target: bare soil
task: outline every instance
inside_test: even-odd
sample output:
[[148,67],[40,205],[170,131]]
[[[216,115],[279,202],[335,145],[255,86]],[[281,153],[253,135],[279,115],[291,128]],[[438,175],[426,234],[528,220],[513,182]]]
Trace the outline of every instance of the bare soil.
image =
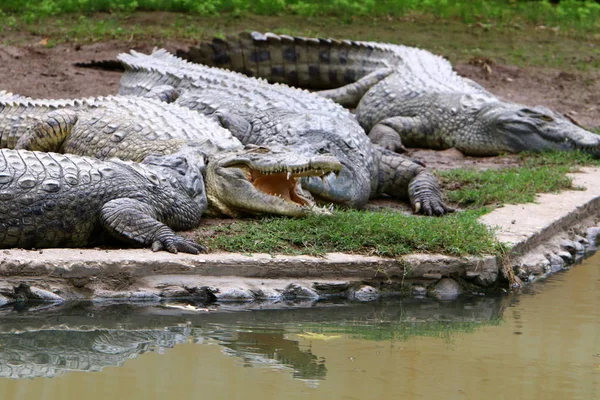
[[[154,43],[130,41],[107,41],[81,45],[70,43],[49,47],[44,39],[31,37],[21,46],[0,46],[0,89],[23,95],[40,98],[73,98],[117,94],[121,73],[74,67],[72,63],[114,59],[118,53],[134,49],[147,52],[152,50]],[[568,116],[581,125],[590,128],[600,127],[600,79],[584,73],[569,73],[554,69],[524,68],[507,65],[499,65],[485,58],[473,58],[468,62],[454,66],[461,75],[471,78],[501,97],[529,105],[543,105]],[[459,167],[492,168],[515,165],[517,161],[514,156],[492,157],[466,157],[456,150],[439,151],[412,149],[409,154],[414,158],[425,163],[432,169],[447,169]],[[162,46],[172,51],[189,46],[190,42],[178,41],[161,41]]]

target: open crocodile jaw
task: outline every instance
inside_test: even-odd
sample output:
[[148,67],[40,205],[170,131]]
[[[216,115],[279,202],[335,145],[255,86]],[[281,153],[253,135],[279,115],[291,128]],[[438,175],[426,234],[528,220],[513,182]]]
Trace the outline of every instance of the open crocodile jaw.
[[294,172],[283,172],[265,173],[257,170],[244,168],[247,180],[252,183],[256,189],[268,195],[280,198],[290,203],[294,203],[301,207],[309,207],[315,204],[313,200],[304,196],[302,192],[300,183],[298,179],[305,176],[315,176],[324,179],[328,175],[332,173],[336,174],[336,171],[313,170],[309,170]]
[[252,171],[249,180],[258,190],[270,195],[280,197],[286,201],[296,203],[302,206],[308,206],[312,205],[309,199],[300,196],[297,190],[299,184],[295,177],[289,176],[285,173],[270,174],[266,175],[257,171]]

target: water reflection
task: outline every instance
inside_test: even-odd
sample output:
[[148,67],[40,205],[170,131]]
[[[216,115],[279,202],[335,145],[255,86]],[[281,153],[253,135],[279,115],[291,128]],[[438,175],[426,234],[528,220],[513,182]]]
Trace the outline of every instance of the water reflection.
[[54,377],[68,371],[100,371],[104,367],[110,365],[121,365],[124,361],[149,351],[155,351],[165,347],[172,347],[178,343],[186,343],[187,337],[181,328],[180,332],[174,331],[142,330],[138,331],[112,330],[79,331],[75,330],[55,330],[51,329],[39,331],[0,335],[0,377],[13,378]]
[[324,358],[319,358],[311,352],[311,348],[301,348],[298,341],[285,338],[286,330],[282,329],[267,330],[263,332],[257,331],[242,331],[236,328],[236,331],[222,331],[216,337],[224,348],[224,353],[233,356],[241,357],[246,367],[277,367],[284,366],[292,369],[294,378],[308,380],[320,380],[325,378],[327,371]]
[[0,398],[9,400],[32,399],[57,400],[103,400],[108,399],[149,400],[181,397],[255,400],[338,399],[470,399],[489,398],[541,399],[600,399],[600,257],[598,253],[581,265],[528,288],[524,294],[499,299],[478,297],[447,303],[430,300],[413,300],[348,305],[332,303],[276,304],[222,304],[218,306],[175,304],[117,305],[102,307],[88,303],[0,310],[0,366],[3,376],[20,377],[55,376],[51,379],[0,379]]
[[369,340],[404,340],[413,336],[436,336],[449,340],[455,333],[472,331],[483,325],[499,323],[507,299],[475,297],[451,302],[443,302],[426,299],[415,299],[364,304],[339,304],[326,302],[289,305],[287,309],[278,308],[271,304],[255,305],[229,305],[216,308],[194,308],[160,304],[114,305],[99,306],[91,302],[74,303],[58,306],[7,308],[0,309],[0,377],[15,378],[55,377],[71,371],[100,371],[107,366],[120,366],[127,360],[148,352],[160,352],[183,343],[217,343],[225,355],[236,357],[244,367],[264,367],[290,370],[293,378],[315,382],[325,379],[328,372],[326,358],[315,353],[310,345],[302,345],[297,337],[324,340],[342,335]]

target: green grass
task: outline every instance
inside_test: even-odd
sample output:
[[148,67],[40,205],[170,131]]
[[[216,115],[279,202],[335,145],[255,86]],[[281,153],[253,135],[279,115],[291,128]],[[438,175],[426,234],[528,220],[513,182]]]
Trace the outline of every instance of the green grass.
[[135,45],[137,40],[149,41],[158,46],[168,39],[196,41],[252,29],[286,34],[384,41],[420,47],[449,58],[451,62],[466,61],[474,57],[485,57],[502,64],[560,68],[566,71],[592,71],[600,68],[600,5],[590,1],[566,0],[555,6],[543,1],[480,0],[451,2],[446,0],[395,0],[381,1],[337,0],[322,3],[316,0],[211,0],[206,1],[180,0],[161,1],[155,0],[118,1],[114,0],[5,0],[0,3],[0,33],[4,44],[21,44],[29,39],[24,33],[49,38],[52,44],[71,42],[84,43],[111,39],[124,40]]
[[588,165],[598,165],[598,161],[593,159],[590,155],[579,152],[548,152],[539,154],[524,153],[519,155],[521,166],[497,170],[478,171],[470,169],[459,169],[447,171],[436,172],[441,184],[445,187],[449,201],[463,207],[476,207],[533,202],[538,193],[552,193],[572,188],[572,180],[565,174],[575,171],[579,166]]
[[330,216],[316,216],[299,219],[287,218],[265,218],[257,220],[240,220],[228,225],[216,227],[214,235],[204,243],[212,249],[244,253],[264,252],[274,254],[299,254],[320,255],[330,252],[342,252],[393,257],[414,252],[439,253],[459,256],[471,254],[496,254],[502,250],[497,243],[491,230],[477,222],[477,218],[486,211],[481,209],[458,213],[441,218],[422,217],[390,211],[375,212],[347,210],[339,210]]
[[3,0],[0,6],[0,10],[32,20],[41,17],[53,16],[69,13],[154,11],[165,11],[213,15],[226,12],[238,15],[251,12],[260,15],[295,14],[306,17],[323,16],[332,16],[344,18],[350,22],[355,16],[378,16],[405,17],[421,13],[433,15],[440,18],[455,18],[467,23],[498,24],[513,24],[524,23],[545,24],[566,29],[577,29],[594,30],[600,27],[600,5],[593,1],[563,0],[557,5],[552,5],[548,1],[474,0],[453,1],[443,0],[332,0],[328,1],[314,0],[40,0]]

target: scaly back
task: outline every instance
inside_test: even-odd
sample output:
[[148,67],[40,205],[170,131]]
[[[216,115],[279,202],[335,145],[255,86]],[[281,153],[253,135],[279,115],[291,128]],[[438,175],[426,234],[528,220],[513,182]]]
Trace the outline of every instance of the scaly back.
[[428,90],[480,92],[473,85],[456,74],[447,60],[424,50],[407,46],[375,42],[297,37],[267,33],[244,33],[224,39],[215,38],[210,42],[204,42],[185,51],[180,49],[177,53],[180,57],[196,63],[230,69],[244,74],[294,86],[315,89],[328,89],[340,87],[352,83],[374,71],[385,68],[393,68],[395,73],[412,85]]

